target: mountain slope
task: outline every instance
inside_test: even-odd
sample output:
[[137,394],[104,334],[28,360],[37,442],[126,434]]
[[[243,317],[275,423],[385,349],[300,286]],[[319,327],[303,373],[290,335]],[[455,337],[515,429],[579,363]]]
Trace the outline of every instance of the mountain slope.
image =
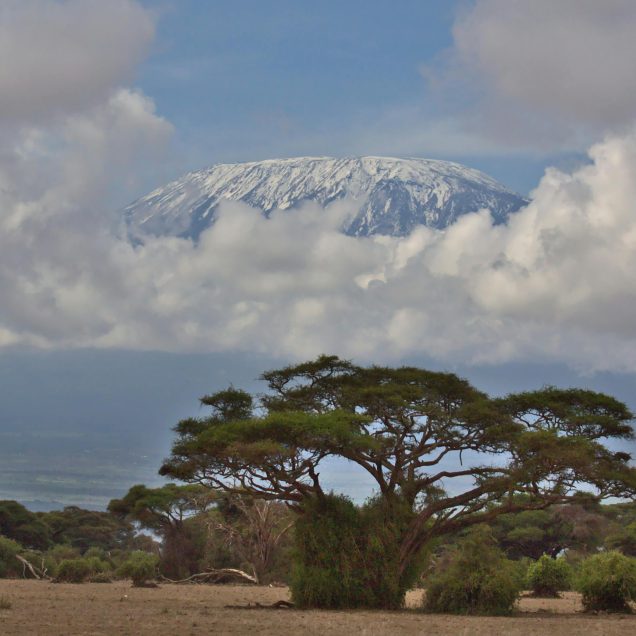
[[508,215],[527,203],[524,199],[481,172],[453,162],[424,159],[403,159],[380,157],[340,158],[297,158],[234,164],[219,164],[207,169],[190,173],[154,191],[131,204],[123,212],[130,236],[141,239],[144,235],[175,235],[195,238],[214,221],[217,206],[224,200],[241,201],[260,209],[266,214],[277,208],[285,209],[295,207],[305,201],[314,201],[324,205],[346,197],[356,202],[359,211],[342,227],[345,233],[358,236],[378,234],[402,236],[421,224],[440,229],[448,226],[460,216],[484,208],[490,209],[496,222],[504,222]]

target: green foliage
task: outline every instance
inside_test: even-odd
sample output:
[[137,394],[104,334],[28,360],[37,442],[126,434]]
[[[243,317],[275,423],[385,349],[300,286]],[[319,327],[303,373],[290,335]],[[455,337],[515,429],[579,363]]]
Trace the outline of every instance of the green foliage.
[[560,591],[566,590],[570,588],[572,576],[572,570],[566,559],[562,557],[555,559],[547,555],[542,555],[538,560],[529,566],[527,574],[527,582],[534,595],[540,597],[558,597]]
[[80,550],[69,545],[61,544],[54,546],[46,552],[46,556],[52,560],[57,564],[64,560],[71,559],[75,559],[80,557]]
[[22,546],[15,541],[4,536],[0,536],[0,578],[1,578],[19,575],[20,569],[16,556],[22,550]]
[[583,562],[578,577],[577,586],[582,595],[583,605],[586,611],[631,612],[629,603],[636,600],[636,559],[624,555],[616,551],[610,551],[591,556]]
[[[302,513],[297,530],[297,564],[292,585],[298,604],[307,607],[399,607],[410,573],[417,570],[418,559],[433,541],[509,513],[537,512],[525,525],[504,529],[511,544],[524,543],[524,551],[516,556],[560,552],[567,545],[593,546],[595,539],[572,535],[590,525],[570,517],[556,536],[550,536],[551,519],[540,512],[553,503],[578,502],[582,489],[598,500],[612,496],[626,498],[636,494],[636,468],[629,465],[630,455],[605,447],[604,440],[633,438],[632,414],[624,404],[609,396],[587,390],[547,388],[494,400],[457,375],[409,367],[361,367],[331,355],[262,374],[270,391],[256,399],[232,388],[206,397],[201,401],[212,409],[208,416],[179,421],[171,455],[161,468],[160,474],[229,494],[285,501]],[[333,500],[320,510],[317,503],[328,499],[320,479],[325,458],[342,457],[375,481],[382,505],[354,509]],[[502,571],[475,582],[471,594],[486,590],[496,599],[483,603],[495,612],[509,611],[504,584],[510,568],[504,564]],[[442,486],[469,482],[464,491],[445,493]],[[372,510],[382,510],[368,527],[361,522]],[[497,454],[498,462],[483,461],[483,454]],[[481,608],[480,596],[474,607]]]
[[0,501],[0,534],[17,541],[26,548],[45,550],[49,546],[51,541],[49,528],[35,514],[31,512],[18,502],[10,500]]
[[91,574],[91,565],[87,560],[80,558],[75,559],[67,559],[60,562],[57,569],[56,582],[77,583],[83,583]]
[[[52,547],[43,554],[44,564],[48,575],[54,578],[57,576],[59,566],[62,561],[69,560],[75,560],[80,558],[80,550],[69,545],[60,544]],[[38,563],[38,559],[36,558],[34,563]]]
[[306,506],[307,512],[296,523],[296,545],[298,552],[298,560],[293,573],[291,589],[293,602],[299,607],[325,608],[334,609],[364,605],[366,590],[358,565],[361,560],[357,541],[360,530],[360,521],[358,512],[353,504],[347,499],[338,497],[331,497],[321,505]]
[[612,524],[608,533],[605,539],[605,547],[609,549],[616,549],[629,556],[636,556],[636,502],[630,502],[610,505],[605,507],[607,516],[611,520]]
[[157,532],[164,532],[166,528],[175,526],[194,513],[204,511],[214,503],[214,498],[208,489],[197,485],[185,485],[167,484],[159,488],[149,488],[144,485],[140,484],[130,488],[124,498],[111,500],[108,507],[109,512],[121,519],[127,519],[137,522],[144,528]]
[[633,522],[623,527],[617,527],[606,537],[605,544],[607,548],[618,550],[624,554],[631,556],[636,556],[636,522]]
[[400,575],[397,568],[400,533],[404,531],[409,515],[405,513],[405,508],[388,511],[382,501],[372,501],[360,508],[344,497],[331,495],[322,499],[306,503],[303,515],[297,520],[295,530],[296,556],[291,585],[292,597],[295,604],[301,607],[337,609],[342,608],[374,608],[397,609],[403,605],[405,592],[415,581],[419,572],[418,567],[411,567]]
[[187,522],[196,515],[204,512],[216,504],[216,494],[209,489],[199,485],[185,485],[167,484],[159,488],[149,488],[144,485],[134,485],[123,498],[111,500],[108,511],[120,518],[136,522],[143,528],[151,530],[162,536],[161,561],[161,571],[170,578],[178,579],[186,577],[198,571],[198,566],[203,557],[198,528]]
[[118,575],[124,578],[128,578],[132,579],[133,585],[138,587],[143,586],[149,581],[156,577],[156,571],[159,560],[158,556],[140,551],[134,551],[118,570]]
[[55,569],[55,581],[60,582],[81,583],[96,576],[106,574],[112,571],[112,567],[108,561],[102,559],[98,556],[89,556],[91,557],[71,558],[61,560]]
[[129,522],[108,512],[86,510],[75,506],[67,506],[61,511],[54,511],[46,513],[38,513],[40,520],[49,528],[51,540],[56,544],[66,544],[78,549],[82,553],[94,546],[107,551],[118,548],[125,548],[133,538],[134,530]]
[[99,572],[95,574],[89,576],[88,582],[93,583],[111,583],[113,580],[112,571],[105,571],[103,572]]
[[82,556],[87,559],[96,558],[102,561],[108,561],[109,558],[107,552],[101,548],[97,547],[92,547],[87,550]]
[[[509,558],[516,559],[527,556],[537,561],[544,553],[554,558],[565,550],[582,550],[588,552],[594,551],[602,545],[604,535],[607,531],[608,521],[598,503],[581,500],[580,503],[552,506],[546,509],[532,510],[500,515],[492,524],[493,531],[498,542]],[[520,505],[532,503],[528,496],[519,500]]]
[[478,527],[459,542],[448,558],[426,582],[426,590],[423,608],[425,612],[476,615],[511,615],[521,590],[520,582],[513,563],[506,559],[502,551],[497,547],[490,531],[487,527]]
[[93,556],[88,558],[85,557],[84,559],[89,565],[91,575],[104,573],[109,571],[112,569],[110,564],[105,560],[103,560],[98,557]]

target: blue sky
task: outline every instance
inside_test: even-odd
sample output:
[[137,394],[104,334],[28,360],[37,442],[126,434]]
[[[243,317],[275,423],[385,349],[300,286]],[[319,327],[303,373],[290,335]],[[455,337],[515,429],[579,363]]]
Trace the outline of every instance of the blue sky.
[[[632,406],[636,379],[636,80],[636,4],[631,0],[519,0],[306,2],[286,0],[4,0],[0,5],[0,59],[11,61],[0,72],[0,497],[103,505],[136,481],[152,481],[179,417],[199,414],[197,397],[231,383],[252,388],[260,371],[322,353],[335,353],[362,363],[417,364],[455,371],[495,394],[551,384],[586,386],[618,395]],[[343,236],[320,207],[308,207],[298,216],[263,218],[259,211],[227,203],[198,243],[162,236],[133,247],[118,231],[119,208],[156,186],[209,164],[301,155],[392,155],[451,159],[481,169],[533,200],[504,226],[493,226],[487,211],[465,217],[442,233],[421,227],[408,237],[356,238]],[[334,486],[362,488],[344,472],[334,471]]]
[[[451,31],[456,14],[465,3],[437,0],[422,2],[404,0],[392,6],[376,1],[306,3],[283,0],[268,2],[241,0],[237,2],[193,0],[174,2],[146,0],[145,5],[159,12],[157,36],[148,58],[138,69],[136,84],[155,100],[158,111],[176,126],[176,155],[156,181],[217,162],[229,162],[304,155],[405,155],[452,159],[486,171],[510,187],[525,194],[536,185],[546,165],[581,160],[579,154],[509,152],[470,147],[467,151],[456,145],[410,139],[398,122],[405,110],[409,127],[412,118],[436,120],[448,106],[429,90],[421,68],[439,64],[452,44]],[[397,126],[401,130],[394,140],[390,134]]]

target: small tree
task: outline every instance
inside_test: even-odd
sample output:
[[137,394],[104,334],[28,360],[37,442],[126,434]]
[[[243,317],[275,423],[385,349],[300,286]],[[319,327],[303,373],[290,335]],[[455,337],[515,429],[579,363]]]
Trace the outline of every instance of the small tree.
[[0,534],[18,542],[27,549],[45,550],[51,544],[51,540],[49,528],[40,520],[36,514],[31,512],[21,504],[13,500],[2,500],[0,503]]
[[519,559],[525,556],[537,561],[544,553],[555,559],[563,550],[578,550],[591,553],[601,546],[609,523],[597,501],[581,496],[579,501],[569,504],[552,506],[544,510],[529,510],[511,514],[502,515],[495,520],[492,525],[496,539],[509,558]]
[[91,574],[91,564],[88,560],[81,558],[75,559],[68,559],[61,561],[57,569],[56,582],[81,583],[85,581]]
[[582,564],[578,579],[578,587],[582,595],[583,605],[586,611],[631,612],[629,603],[636,600],[636,559],[624,555],[616,551],[610,551],[592,556],[585,560]]
[[168,484],[159,488],[149,488],[143,485],[134,485],[123,498],[111,500],[108,507],[109,512],[122,519],[136,522],[142,527],[157,533],[164,539],[161,550],[161,570],[167,576],[178,579],[188,576],[196,571],[201,556],[185,522],[195,514],[203,512],[216,503],[216,495],[208,489],[198,485],[182,485]]
[[73,506],[67,506],[63,510],[43,513],[37,513],[39,520],[48,527],[52,543],[70,545],[83,553],[92,547],[98,547],[108,551],[119,548],[127,548],[134,534],[134,530],[131,524],[107,512],[88,510]]
[[15,558],[23,548],[20,544],[13,540],[0,535],[0,578],[3,578],[17,575],[20,571],[19,561]]
[[569,589],[572,576],[572,570],[566,559],[562,557],[554,559],[547,555],[542,555],[537,561],[529,566],[527,576],[527,582],[534,595],[538,597],[558,597],[560,591]]
[[521,588],[514,564],[505,557],[502,551],[498,548],[489,527],[478,527],[461,540],[427,581],[423,609],[428,612],[441,613],[485,615],[511,615],[520,593]]
[[120,567],[118,571],[119,576],[132,579],[133,586],[138,587],[145,587],[149,585],[149,581],[156,579],[156,572],[159,558],[155,555],[140,551],[135,551],[130,556]]
[[611,524],[610,528],[605,537],[605,547],[608,549],[615,549],[629,556],[636,556],[636,502],[624,502],[622,503],[609,505],[604,507],[604,511]]

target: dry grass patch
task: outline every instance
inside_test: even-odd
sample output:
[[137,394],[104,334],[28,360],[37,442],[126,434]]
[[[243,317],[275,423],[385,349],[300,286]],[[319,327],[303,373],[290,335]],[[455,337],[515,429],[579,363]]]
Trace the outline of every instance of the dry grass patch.
[[[156,589],[133,588],[129,581],[97,584],[51,584],[47,582],[18,580],[0,580],[0,597],[7,598],[12,605],[11,611],[0,612],[0,635],[5,636],[77,636],[89,634],[93,636],[157,636],[227,634],[254,634],[269,636],[300,633],[304,636],[326,636],[335,634],[381,636],[433,634],[437,636],[465,635],[478,636],[570,636],[574,633],[614,636],[636,633],[636,616],[582,615],[579,594],[568,592],[560,599],[521,598],[520,612],[511,617],[471,617],[424,614],[413,609],[395,612],[375,611],[342,611],[254,610],[228,609],[225,605],[270,604],[289,599],[288,589],[231,585],[162,585]],[[407,606],[412,609],[421,605],[422,591],[414,591],[407,594]]]

